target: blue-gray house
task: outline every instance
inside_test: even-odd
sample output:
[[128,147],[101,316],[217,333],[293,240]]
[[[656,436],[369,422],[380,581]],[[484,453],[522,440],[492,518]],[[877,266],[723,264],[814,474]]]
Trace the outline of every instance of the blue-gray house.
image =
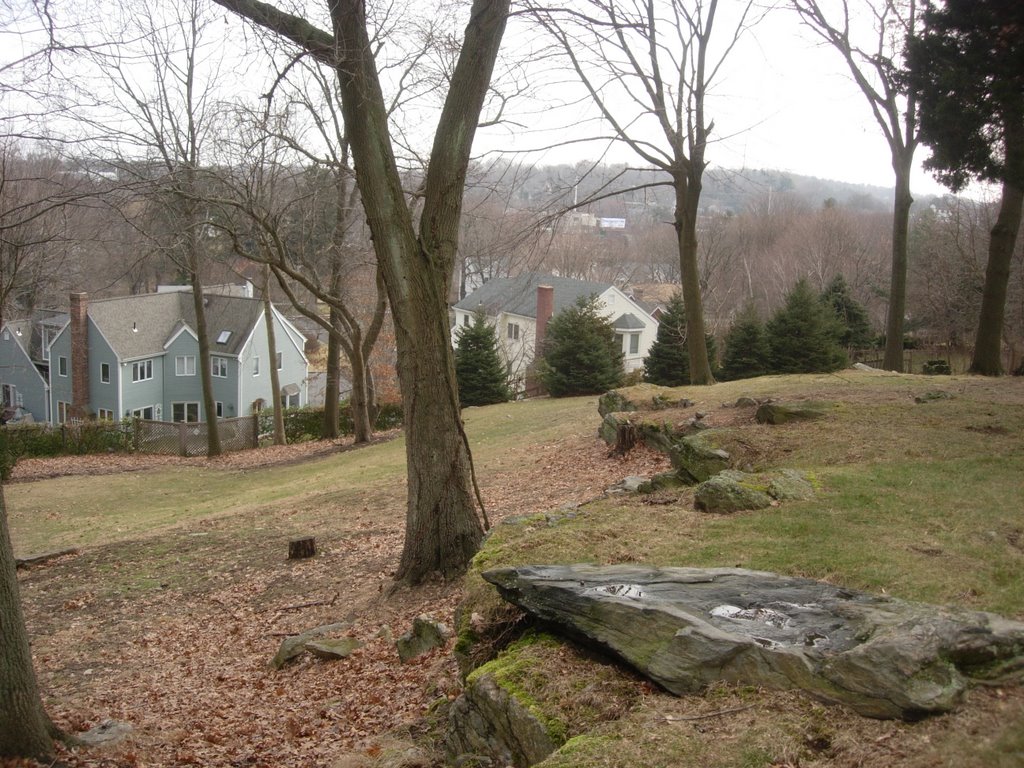
[[116,420],[133,416],[153,420],[195,422],[204,420],[200,365],[208,365],[213,376],[217,417],[226,418],[248,415],[272,404],[270,365],[277,365],[282,403],[288,407],[306,405],[308,363],[304,353],[305,338],[275,307],[272,311],[276,346],[276,360],[270,360],[266,323],[261,299],[214,294],[203,297],[211,351],[209,360],[200,360],[192,293],[170,292],[89,301],[85,294],[72,294],[70,316],[49,344],[49,420],[56,425],[72,417]]
[[49,344],[69,321],[68,313],[45,310],[38,310],[27,318],[5,322],[0,330],[0,417],[4,422],[46,422],[50,421],[49,402]]

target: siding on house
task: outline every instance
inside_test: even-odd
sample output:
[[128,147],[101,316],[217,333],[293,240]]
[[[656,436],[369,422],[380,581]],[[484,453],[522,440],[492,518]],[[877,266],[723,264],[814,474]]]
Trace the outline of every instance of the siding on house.
[[452,330],[452,344],[456,343],[457,328],[472,322],[475,312],[482,311],[495,328],[501,352],[512,380],[521,383],[535,356],[537,289],[540,285],[552,286],[553,292],[553,308],[555,314],[575,304],[578,299],[596,295],[604,313],[615,329],[624,353],[624,367],[627,373],[641,368],[648,351],[656,338],[658,323],[637,303],[615,286],[533,273],[529,273],[513,278],[498,278],[490,281],[453,306],[454,322]]
[[[146,415],[159,420],[173,420],[175,403],[197,403],[188,415],[203,418],[202,369],[211,370],[215,357],[224,359],[224,376],[213,376],[213,394],[224,419],[248,414],[255,399],[271,406],[270,365],[262,301],[248,297],[214,294],[205,300],[211,355],[201,360],[194,319],[195,307],[188,291],[123,297],[86,302],[86,330],[88,402],[78,405],[84,415],[124,419],[143,409],[152,409]],[[65,402],[70,410],[74,391],[71,324],[67,313],[45,312],[39,318],[21,320],[23,337],[17,337],[9,322],[0,331],[0,385],[7,384],[7,393],[17,392],[35,420],[57,423],[68,414],[58,405]],[[293,393],[293,403],[307,404],[308,363],[304,353],[305,337],[274,307],[277,347],[282,356],[281,385]],[[33,355],[27,344],[41,348],[43,325],[51,339],[49,371],[41,351]],[[148,363],[152,376],[135,382],[133,369]],[[195,360],[179,377],[176,362],[178,357]],[[252,377],[253,358],[260,356],[260,376]],[[60,375],[60,358],[66,360],[65,375]]]
[[0,387],[7,387],[7,392],[12,400],[11,406],[18,406],[30,413],[34,421],[47,421],[49,415],[48,386],[45,378],[32,359],[23,341],[30,339],[31,324],[26,322],[5,323],[0,333]]

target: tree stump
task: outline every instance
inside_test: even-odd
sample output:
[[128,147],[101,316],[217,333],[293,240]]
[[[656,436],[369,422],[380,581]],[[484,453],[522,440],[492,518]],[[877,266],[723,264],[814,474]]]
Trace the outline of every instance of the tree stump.
[[313,557],[316,554],[315,537],[303,537],[305,538],[296,539],[289,541],[288,559],[301,559]]

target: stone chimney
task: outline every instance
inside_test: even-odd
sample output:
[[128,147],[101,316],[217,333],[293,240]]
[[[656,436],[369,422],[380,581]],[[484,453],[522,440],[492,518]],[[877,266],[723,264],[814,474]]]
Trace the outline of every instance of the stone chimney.
[[546,285],[538,285],[537,292],[536,323],[534,350],[535,357],[541,355],[543,351],[543,343],[546,333],[546,327],[554,311],[553,287]]
[[71,416],[83,419],[89,417],[89,405],[90,401],[89,382],[88,317],[88,297],[86,293],[79,292],[70,294],[71,365],[72,391]]

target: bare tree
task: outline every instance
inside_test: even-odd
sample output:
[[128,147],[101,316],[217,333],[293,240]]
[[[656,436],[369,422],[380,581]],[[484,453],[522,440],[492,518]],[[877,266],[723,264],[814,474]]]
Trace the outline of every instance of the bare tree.
[[439,118],[422,189],[422,207],[417,228],[397,168],[384,96],[367,28],[366,8],[360,0],[340,0],[329,5],[333,34],[320,30],[304,19],[257,0],[217,0],[221,5],[279,34],[336,69],[346,128],[355,163],[357,183],[393,313],[398,351],[398,374],[403,397],[409,481],[405,544],[396,578],[416,584],[435,572],[450,577],[462,572],[479,546],[482,530],[474,501],[471,458],[460,416],[448,322],[447,301],[457,250],[462,197],[473,138],[488,97],[490,80],[508,15],[508,0],[475,0]]
[[706,113],[706,98],[724,62],[745,30],[755,21],[752,2],[740,3],[740,10],[717,53],[711,49],[718,9],[718,0],[700,0],[696,2],[648,0],[627,3],[616,0],[583,0],[562,13],[537,7],[533,14],[554,40],[615,137],[632,149],[643,161],[667,174],[675,194],[674,224],[678,245],[682,291],[689,334],[687,341],[691,380],[696,384],[714,383],[705,343],[705,326],[698,262],[698,211],[708,142],[714,125]]
[[916,0],[873,0],[861,4],[872,17],[873,37],[864,36],[863,45],[853,30],[856,20],[852,18],[848,1],[827,4],[814,0],[791,0],[792,6],[809,29],[834,48],[846,61],[852,77],[867,100],[873,115],[888,143],[895,177],[895,191],[892,230],[892,262],[886,330],[886,345],[883,364],[889,370],[903,370],[903,329],[906,310],[906,291],[909,219],[913,199],[910,188],[910,176],[914,154],[919,143],[916,95],[904,91],[899,82],[905,41],[919,32]]

